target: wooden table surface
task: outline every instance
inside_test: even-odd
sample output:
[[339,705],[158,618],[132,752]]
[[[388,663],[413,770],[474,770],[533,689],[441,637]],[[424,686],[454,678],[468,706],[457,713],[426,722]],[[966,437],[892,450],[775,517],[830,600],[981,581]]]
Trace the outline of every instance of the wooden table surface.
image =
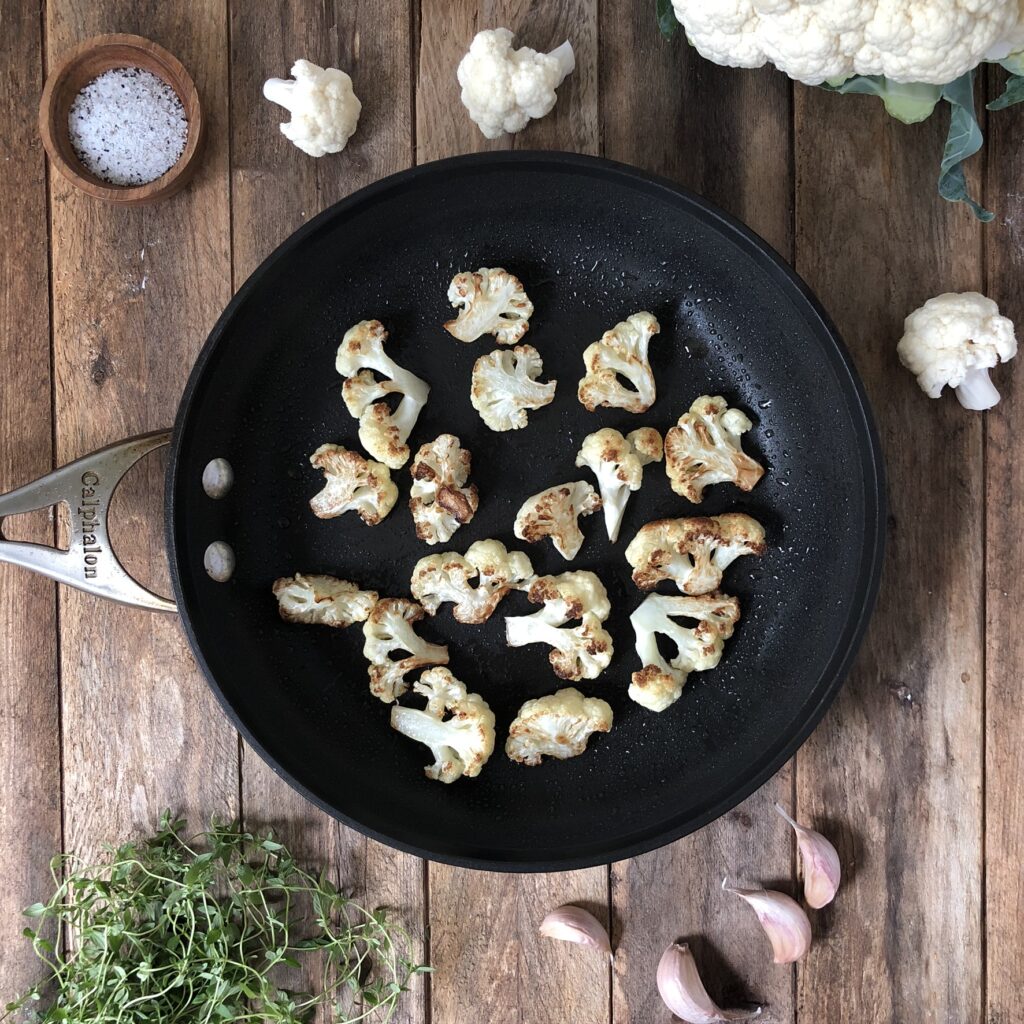
[[[781,73],[729,71],[701,61],[681,40],[662,42],[648,0],[336,0],[149,0],[145,2],[0,0],[0,489],[6,490],[107,442],[169,425],[193,358],[234,289],[291,230],[348,192],[419,161],[507,145],[598,153],[675,178],[745,220],[795,265],[836,319],[867,385],[880,426],[891,487],[887,564],[878,609],[854,672],[830,713],[790,765],[743,805],[697,835],[628,862],[561,875],[489,875],[427,863],[377,845],[320,814],[287,788],[239,739],[205,687],[176,620],[104,602],[0,566],[0,1001],[36,977],[18,910],[48,893],[47,859],[62,847],[86,852],[150,826],[166,806],[201,822],[213,813],[276,826],[304,855],[329,860],[349,887],[401,910],[438,972],[406,999],[398,1019],[416,1024],[645,1024],[669,1020],[652,984],[658,955],[677,936],[693,939],[710,989],[725,1001],[751,996],[770,1002],[772,1021],[824,1024],[1017,1022],[1024,979],[1020,861],[1024,642],[1020,630],[1024,460],[1013,458],[1015,430],[1024,429],[1023,367],[998,372],[1004,402],[986,416],[925,398],[894,355],[903,315],[942,290],[983,290],[1024,323],[1020,283],[1024,197],[1020,108],[989,118],[986,152],[970,166],[971,185],[998,217],[986,228],[934,195],[945,116],[912,128],[888,120],[878,101],[792,86]],[[195,75],[210,127],[201,170],[186,193],[153,208],[119,209],[85,198],[48,170],[35,125],[45,68],[80,39],[105,31],[139,32],[170,48]],[[515,138],[487,144],[459,104],[454,69],[475,30],[507,24],[538,50],[571,38],[578,60],[553,113]],[[837,841],[847,881],[833,907],[815,915],[816,946],[797,968],[773,966],[750,911],[716,891],[723,873],[793,887],[794,859],[788,829],[770,808],[780,799]],[[301,56],[350,70],[364,108],[358,133],[343,155],[311,160],[278,133],[282,112],[261,99],[260,85]],[[147,580],[161,579],[160,459],[148,460],[119,499],[119,548]],[[536,925],[547,909],[572,900],[610,916],[618,954],[613,968],[574,948],[537,938]],[[60,525],[43,513],[9,523],[9,535],[51,542]]]

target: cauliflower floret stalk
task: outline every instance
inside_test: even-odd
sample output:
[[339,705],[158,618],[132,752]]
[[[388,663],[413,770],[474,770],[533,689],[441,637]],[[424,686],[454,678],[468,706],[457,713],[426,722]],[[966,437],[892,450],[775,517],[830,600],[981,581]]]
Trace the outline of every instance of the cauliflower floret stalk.
[[[657,712],[665,710],[680,697],[689,672],[710,670],[720,662],[725,640],[730,637],[740,616],[739,604],[736,598],[716,593],[699,597],[650,594],[630,617],[636,635],[636,650],[643,668],[633,674],[628,696],[644,707]],[[669,661],[661,654],[658,643],[658,634],[665,636],[677,646],[677,654]],[[692,628],[676,622],[676,617],[697,621]]]
[[577,467],[585,466],[591,469],[597,478],[602,501],[607,533],[611,542],[616,543],[630,493],[639,490],[642,483],[644,465],[662,460],[662,439],[657,431],[650,427],[637,429],[624,438],[620,432],[611,428],[604,428],[586,436],[576,461]]
[[466,486],[471,464],[471,453],[461,447],[459,439],[453,435],[444,434],[420,448],[411,467],[412,483],[409,505],[415,525],[417,537],[431,545],[448,541],[459,527],[471,521],[479,504],[476,485]]
[[535,578],[530,559],[522,552],[510,551],[498,540],[481,540],[471,545],[464,556],[454,552],[433,554],[421,559],[415,566],[411,581],[411,592],[430,615],[435,615],[442,603],[454,603],[453,614],[457,622],[478,624],[488,620],[497,606],[510,590],[528,588]]
[[[369,679],[371,693],[386,703],[392,703],[409,689],[405,676],[409,673],[425,666],[444,665],[449,661],[448,647],[427,642],[416,634],[413,625],[424,617],[424,610],[418,603],[404,599],[386,598],[378,601],[363,624],[364,640],[363,654],[369,661]],[[400,656],[401,652],[407,652],[405,657]]]
[[448,300],[460,311],[455,319],[444,324],[445,329],[458,340],[469,343],[475,341],[485,334],[493,334],[500,345],[516,345],[529,329],[529,320],[535,310],[520,280],[503,268],[481,268],[475,272],[463,272],[454,276],[448,291]]
[[309,503],[317,517],[326,519],[337,517],[348,511],[356,511],[367,525],[377,525],[390,512],[397,500],[398,488],[391,479],[388,467],[335,444],[326,444],[319,447],[310,458],[310,463],[325,474],[325,486]]
[[[410,452],[406,442],[429,395],[429,386],[421,379],[397,365],[383,350],[388,334],[379,320],[360,321],[347,331],[337,352],[336,371],[344,377],[343,396],[347,409],[359,422],[359,440],[371,455],[393,469],[400,468],[408,460]],[[393,414],[384,398],[396,394],[403,396]],[[374,371],[388,379],[379,381],[374,377]]]
[[391,725],[398,732],[430,747],[435,761],[423,770],[428,777],[449,784],[461,777],[476,777],[492,754],[495,742],[494,715],[487,704],[479,695],[467,692],[467,687],[446,668],[434,668],[425,672],[413,687],[415,693],[427,698],[426,710],[422,710],[395,705],[391,712]]
[[575,68],[573,49],[568,41],[546,55],[527,47],[513,49],[514,35],[508,28],[479,31],[457,69],[462,103],[485,137],[492,139],[522,130],[530,120],[542,117],[551,111],[557,100],[556,89]]
[[962,406],[971,410],[987,410],[999,402],[1000,396],[989,377],[989,369],[1016,356],[1017,342],[1012,321],[1001,315],[995,301],[975,292],[942,294],[932,298],[905,319],[904,334],[897,347],[898,356],[905,367],[915,374],[922,390],[931,398],[938,398],[945,386],[952,387]]
[[377,592],[360,590],[358,584],[328,575],[296,574],[292,577],[279,578],[273,585],[273,592],[278,601],[280,616],[286,621],[305,624],[318,624],[339,628],[346,627],[356,622],[365,621],[378,599]]
[[704,488],[715,483],[732,482],[741,490],[750,491],[763,475],[764,469],[741,449],[741,435],[751,429],[752,423],[740,409],[729,408],[723,397],[700,396],[667,433],[663,442],[666,470],[673,490],[695,504],[702,501]]
[[537,380],[543,369],[542,359],[536,349],[529,345],[520,345],[511,350],[497,350],[476,360],[472,373],[471,402],[487,426],[493,431],[504,431],[524,428],[528,423],[527,410],[540,408],[550,403],[554,398],[557,381],[541,383]]
[[[545,643],[552,647],[548,659],[559,678],[575,681],[596,678],[609,664],[614,653],[612,639],[601,625],[610,615],[610,605],[606,590],[598,577],[588,570],[538,578],[529,588],[528,597],[532,603],[544,605],[539,611],[530,615],[505,618],[506,640],[510,647],[519,647],[534,643]],[[570,626],[566,624],[577,621],[580,625]]]
[[578,554],[584,539],[577,520],[582,516],[591,515],[602,507],[602,500],[587,481],[576,481],[554,486],[527,499],[518,511],[514,524],[514,536],[532,543],[540,541],[547,537],[551,539],[557,551],[567,560],[571,560]]
[[[646,412],[656,400],[655,381],[648,354],[650,339],[660,331],[660,325],[654,316],[648,312],[638,312],[604,333],[600,340],[591,344],[584,352],[586,375],[579,382],[578,399],[591,413],[600,406],[620,408],[632,413]],[[619,378],[626,378],[632,387],[628,389]]]
[[544,755],[562,760],[582,754],[591,735],[596,732],[607,733],[611,728],[613,720],[612,708],[603,699],[586,697],[575,688],[562,688],[553,694],[524,702],[510,727],[505,749],[507,756],[518,763],[533,766],[539,765]]
[[696,517],[652,521],[641,528],[625,550],[626,559],[633,568],[632,580],[640,589],[649,590],[663,580],[672,580],[683,594],[702,595],[716,591],[721,583],[724,570],[739,557],[746,555],[762,556],[766,550],[764,529],[755,519],[743,513],[727,513],[709,518]]
[[292,115],[291,121],[279,125],[282,134],[308,155],[315,157],[342,151],[357,127],[362,105],[354,93],[351,78],[343,71],[333,68],[324,68],[300,58],[291,68],[292,81],[273,78],[264,83],[263,92],[267,99],[287,109]]

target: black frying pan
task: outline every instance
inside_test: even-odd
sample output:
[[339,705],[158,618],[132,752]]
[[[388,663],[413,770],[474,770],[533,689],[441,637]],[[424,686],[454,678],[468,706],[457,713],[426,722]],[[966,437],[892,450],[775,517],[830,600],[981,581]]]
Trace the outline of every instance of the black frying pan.
[[[698,197],[622,165],[568,154],[500,153],[446,160],[395,175],[340,202],[288,239],[241,288],[213,330],[185,389],[174,433],[167,479],[167,533],[177,606],[197,659],[228,713],[262,756],[310,800],[374,838],[427,857],[479,868],[539,871],[573,868],[629,857],[689,833],[724,813],[768,779],[806,738],[838,690],[864,630],[876,593],[882,553],[883,485],[879,448],[861,385],[834,328],[803,284],[763,241]],[[716,485],[698,510],[671,492],[661,466],[648,467],[643,488],[631,499],[618,546],[607,543],[600,514],[583,521],[586,543],[571,568],[594,569],[608,587],[616,657],[601,678],[578,687],[612,703],[616,723],[579,758],[530,768],[511,763],[503,754],[504,733],[521,702],[559,688],[542,645],[510,650],[503,643],[503,616],[534,610],[520,593],[511,595],[484,626],[457,625],[447,605],[420,633],[450,646],[452,671],[492,705],[500,730],[495,755],[478,778],[445,786],[422,775],[430,751],[390,730],[388,708],[369,694],[360,627],[338,630],[285,624],[269,589],[274,578],[300,571],[338,574],[387,595],[408,595],[412,565],[433,549],[416,540],[407,506],[409,471],[399,470],[400,504],[380,526],[368,529],[353,515],[321,522],[307,508],[322,479],[308,464],[309,453],[328,440],[357,448],[356,424],[342,403],[333,356],[344,329],[362,318],[381,318],[391,333],[387,350],[433,388],[409,445],[452,432],[472,451],[480,512],[442,551],[494,536],[513,548],[512,521],[523,498],[549,485],[590,476],[573,465],[582,437],[601,426],[668,428],[701,393],[722,394],[756,421],[744,445],[768,470],[751,494]],[[744,616],[717,669],[691,676],[681,699],[661,715],[644,710],[625,696],[635,658],[628,616],[640,601],[621,552],[638,527],[653,518],[749,511],[769,530],[769,554],[734,564],[723,589],[740,597]],[[554,404],[531,414],[527,430],[489,432],[468,402],[473,360],[496,347],[489,338],[464,346],[440,328],[452,314],[444,293],[455,271],[502,264],[522,278],[537,309],[527,339],[541,351],[545,378],[560,381]],[[651,345],[659,399],[647,415],[585,411],[575,397],[584,347],[617,321],[642,308],[656,313],[663,330]],[[215,457],[230,461],[236,482],[227,497],[212,501],[201,484],[203,469]],[[218,584],[204,572],[204,554],[212,542],[225,541],[237,557],[233,578]],[[570,569],[548,542],[525,547],[539,573]],[[35,564],[52,575],[82,585],[73,572]],[[84,463],[66,477],[77,490]]]

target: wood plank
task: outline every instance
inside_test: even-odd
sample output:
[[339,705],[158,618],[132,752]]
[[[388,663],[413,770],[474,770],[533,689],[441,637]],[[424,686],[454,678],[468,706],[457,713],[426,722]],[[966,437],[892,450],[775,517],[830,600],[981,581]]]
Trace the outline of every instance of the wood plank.
[[[236,289],[274,248],[306,220],[350,192],[412,164],[411,12],[408,0],[317,3],[278,2],[232,6],[231,51],[233,275]],[[342,887],[371,906],[389,906],[418,942],[411,955],[424,958],[425,874],[421,860],[386,848],[343,826],[305,801],[275,774],[246,745],[242,760],[242,803],[246,821],[252,826],[272,824],[306,860],[332,866]],[[262,99],[262,82],[270,76],[286,77],[293,62],[300,57],[348,71],[362,105],[359,128],[343,153],[316,159],[306,156],[281,135],[278,126],[288,113]],[[413,1024],[427,1019],[427,985],[420,975],[393,1020]]]
[[[749,224],[789,259],[792,251],[791,220],[793,181],[790,164],[791,128],[790,87],[785,78],[769,71],[743,72],[718,67],[699,58],[679,34],[673,42],[661,39],[652,4],[602,6],[601,41],[601,84],[604,154],[675,180],[714,201]],[[755,998],[770,1003],[773,1021],[793,1020],[792,969],[768,967],[764,943],[746,905],[719,893],[725,873],[747,885],[763,883],[792,888],[792,846],[787,827],[771,807],[775,801],[791,804],[793,774],[790,765],[746,802],[699,833],[643,857],[612,865],[612,903],[620,935],[615,974],[613,1018],[617,1024],[644,1024],[667,1015],[651,981],[663,950],[680,937],[690,942],[709,990],[727,1007]],[[637,74],[639,54],[644,73]]]
[[952,397],[929,401],[895,358],[904,316],[933,294],[981,287],[980,228],[965,208],[938,200],[933,189],[945,131],[944,115],[912,129],[889,120],[876,100],[800,88],[796,92],[797,266],[836,320],[865,381],[879,425],[891,485],[887,561],[878,609],[856,668],[833,709],[798,758],[800,817],[822,823],[838,845],[848,880],[833,909],[818,915],[819,944],[798,972],[798,1018],[811,1021],[980,1021],[982,1012],[981,882],[983,635],[983,540],[982,417],[962,409]]
[[[0,429],[0,492],[7,491],[52,469],[52,425],[45,157],[35,129],[37,99],[43,84],[39,11],[19,0],[0,0],[0,27],[6,39],[0,55],[0,73],[5,87],[0,92],[0,229],[5,242],[0,249]],[[51,894],[48,860],[60,850],[61,838],[60,732],[55,585],[20,569],[0,564],[0,898],[0,1003],[40,981],[40,969],[28,942],[21,938],[22,908]],[[8,535],[38,543],[54,543],[53,523],[44,514],[9,527]]]

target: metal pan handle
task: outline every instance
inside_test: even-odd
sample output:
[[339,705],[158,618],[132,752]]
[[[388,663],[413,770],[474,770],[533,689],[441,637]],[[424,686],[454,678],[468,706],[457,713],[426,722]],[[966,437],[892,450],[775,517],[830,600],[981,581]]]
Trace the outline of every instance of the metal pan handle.
[[[22,566],[75,588],[128,605],[163,612],[176,612],[176,603],[145,588],[125,571],[112,547],[108,530],[108,514],[113,493],[127,472],[146,454],[169,443],[172,432],[164,430],[119,442],[85,456],[13,491],[0,495],[0,561]],[[66,551],[43,545],[7,540],[3,535],[3,521],[5,517],[52,506],[62,502],[68,507],[71,525],[70,545]]]

